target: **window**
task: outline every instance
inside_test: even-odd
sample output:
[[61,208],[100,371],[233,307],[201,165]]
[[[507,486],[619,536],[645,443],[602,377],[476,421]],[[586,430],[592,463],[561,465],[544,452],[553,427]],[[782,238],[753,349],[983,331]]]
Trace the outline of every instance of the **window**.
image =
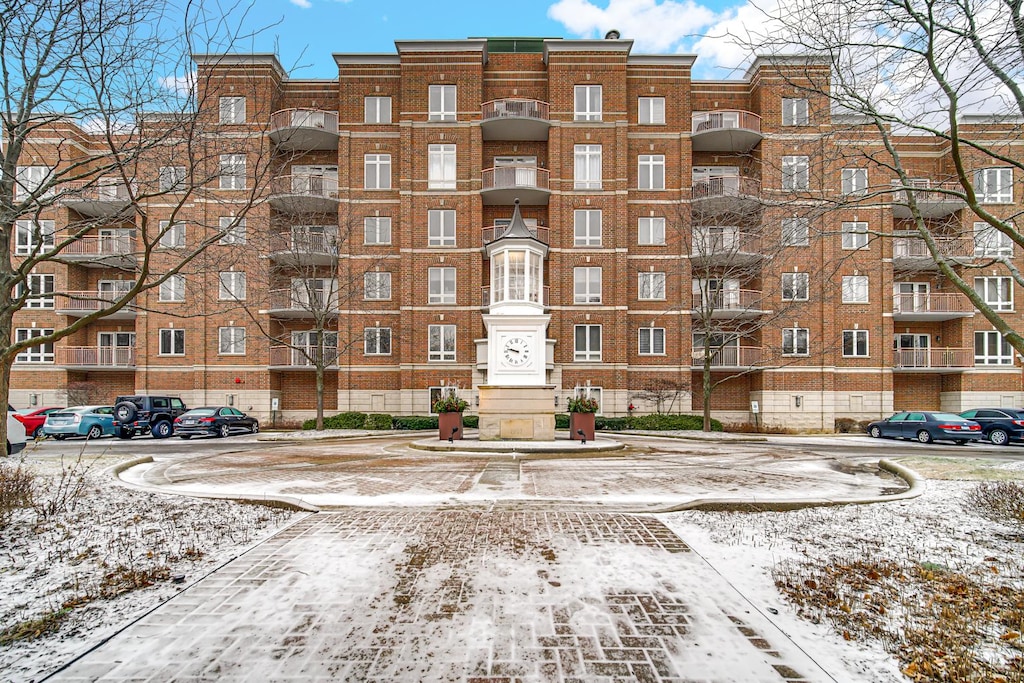
[[[54,347],[53,342],[45,342],[25,349],[16,355],[15,362],[24,363],[54,363]],[[15,333],[15,341],[19,343],[33,339],[53,334],[54,329],[36,328],[16,328]]]
[[364,355],[391,355],[391,328],[373,327],[364,328]]
[[854,249],[861,249],[867,247],[868,243],[868,226],[866,222],[842,222],[842,248],[847,250]]
[[576,325],[574,328],[574,361],[601,361],[601,325]]
[[641,217],[638,221],[638,243],[641,245],[665,245],[665,217]]
[[640,328],[638,331],[638,351],[639,355],[665,355],[665,332],[664,328]]
[[159,190],[162,192],[174,192],[185,190],[186,174],[186,167],[182,166],[165,166],[159,168]]
[[782,188],[786,190],[807,190],[809,187],[809,161],[807,156],[782,156]]
[[975,331],[975,365],[1012,365],[1014,354],[1012,347],[1004,337],[997,331]]
[[841,190],[843,195],[857,195],[864,194],[867,188],[868,182],[868,174],[866,168],[848,168],[842,170],[842,177]]
[[369,96],[364,98],[364,122],[368,124],[390,124],[392,121],[392,112],[391,97],[387,96]]
[[575,145],[574,152],[574,189],[601,189],[602,183],[602,145]]
[[185,224],[178,222],[171,223],[170,221],[164,220],[159,221],[160,238],[159,239],[159,246],[165,248],[182,248],[185,246],[186,232]]
[[1013,199],[1012,192],[1013,173],[1011,168],[993,168],[991,169],[983,169],[975,171],[974,176],[975,193],[980,203],[1012,203]]
[[661,125],[665,124],[665,97],[639,97],[638,112],[638,123],[644,125]]
[[[54,300],[55,276],[44,274],[29,274],[27,278],[27,282],[19,285],[16,290],[15,294],[18,298],[26,294],[25,308],[36,309],[54,309]],[[27,292],[25,286],[27,283]]]
[[781,297],[783,301],[804,301],[808,300],[809,288],[809,273],[782,273],[782,290]]
[[164,356],[168,355],[181,356],[185,354],[185,331],[182,329],[159,329],[159,354]]
[[1012,256],[1013,250],[1013,242],[1009,235],[984,222],[975,222],[973,226],[974,236],[974,255],[988,257]]
[[219,300],[244,300],[246,297],[246,274],[242,272],[229,271],[231,272],[219,272]]
[[428,302],[432,304],[454,304],[456,300],[456,269],[452,267],[430,267],[428,271]]
[[662,300],[666,299],[665,286],[666,281],[664,272],[642,272],[638,274],[638,299],[643,300]]
[[782,126],[804,126],[809,125],[809,115],[808,100],[805,98],[782,98]]
[[366,154],[364,157],[364,185],[365,189],[391,189],[391,154]]
[[230,96],[232,97],[219,97],[220,124],[240,124],[245,122],[246,118],[246,97]]
[[455,85],[429,85],[429,121],[455,121],[457,117],[456,98],[457,89]]
[[645,190],[665,190],[665,155],[639,155],[639,164],[638,189]]
[[577,121],[598,121],[602,120],[602,86],[598,85],[576,85],[574,89],[575,95],[575,114],[574,119]]
[[428,329],[428,361],[456,361],[456,326],[452,325],[430,325]]
[[456,210],[428,210],[428,246],[455,246],[456,242]]
[[783,334],[782,355],[808,355],[808,328],[786,328],[782,330]]
[[842,276],[842,303],[868,303],[868,276]]
[[222,235],[219,242],[222,245],[234,245],[245,244],[247,240],[246,229],[246,219],[233,216],[226,216],[219,219],[220,230]]
[[869,357],[868,344],[868,330],[844,330],[842,334],[843,347],[842,354],[845,357]]
[[53,220],[41,220],[37,221],[27,220],[17,220],[16,225],[16,242],[15,255],[29,255],[41,250],[52,249],[55,244],[54,237],[55,229]]
[[601,303],[602,271],[601,267],[576,267],[574,270],[574,303]]
[[807,218],[796,217],[782,218],[782,242],[783,246],[807,246],[809,243],[809,222]]
[[368,300],[387,300],[391,299],[391,273],[387,272],[369,272],[364,274],[364,298]]
[[[50,179],[54,170],[46,166],[37,166],[16,166],[16,196],[21,197],[29,195],[37,191],[45,185]],[[39,195],[40,198],[51,196],[54,192],[52,187]]]
[[219,354],[224,355],[244,355],[246,352],[246,329],[243,327],[219,327]]
[[988,305],[998,311],[1013,311],[1013,296],[1012,279],[1008,277],[974,277],[974,288]]
[[169,276],[164,282],[159,285],[159,302],[182,302],[185,298],[185,277],[179,274]]
[[456,189],[456,144],[430,144],[428,148],[428,189]]
[[597,209],[574,210],[574,246],[602,246],[602,211]]
[[225,190],[236,190],[245,189],[246,185],[246,156],[243,154],[226,154],[220,155],[219,178],[219,188]]
[[391,217],[386,217],[374,216],[374,217],[364,217],[364,244],[371,245],[371,244],[386,245],[391,243]]

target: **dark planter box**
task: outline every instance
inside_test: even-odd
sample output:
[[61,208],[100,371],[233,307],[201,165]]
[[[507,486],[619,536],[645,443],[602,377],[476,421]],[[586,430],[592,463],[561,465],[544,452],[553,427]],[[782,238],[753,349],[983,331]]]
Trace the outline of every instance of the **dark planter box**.
[[[572,439],[584,438],[588,441],[593,441],[595,437],[595,413],[570,413],[570,435]],[[578,433],[578,429],[583,431],[582,438]]]
[[[451,412],[447,413],[440,413],[438,416],[439,440],[446,440],[450,438],[459,440],[463,439],[464,430],[463,423],[463,414],[460,412]],[[459,429],[453,434],[453,427]]]

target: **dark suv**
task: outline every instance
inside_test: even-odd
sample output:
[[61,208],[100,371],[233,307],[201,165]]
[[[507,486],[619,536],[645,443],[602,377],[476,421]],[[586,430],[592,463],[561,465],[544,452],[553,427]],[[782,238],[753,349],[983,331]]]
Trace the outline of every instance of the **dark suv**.
[[121,396],[116,398],[114,406],[114,427],[119,438],[128,439],[137,434],[151,433],[154,438],[166,438],[173,434],[173,420],[188,410],[181,398],[165,396]]
[[1024,441],[1024,410],[1011,408],[982,408],[964,411],[959,415],[977,422],[982,426],[984,436],[992,443],[996,445],[1007,445],[1011,442],[1017,442]]

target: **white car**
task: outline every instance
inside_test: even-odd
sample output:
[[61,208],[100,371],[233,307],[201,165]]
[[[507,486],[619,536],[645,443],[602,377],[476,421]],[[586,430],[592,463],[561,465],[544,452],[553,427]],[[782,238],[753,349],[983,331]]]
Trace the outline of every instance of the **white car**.
[[9,406],[7,413],[7,454],[11,455],[19,453],[25,448],[26,442],[26,432],[24,424],[15,416],[15,412],[13,408]]

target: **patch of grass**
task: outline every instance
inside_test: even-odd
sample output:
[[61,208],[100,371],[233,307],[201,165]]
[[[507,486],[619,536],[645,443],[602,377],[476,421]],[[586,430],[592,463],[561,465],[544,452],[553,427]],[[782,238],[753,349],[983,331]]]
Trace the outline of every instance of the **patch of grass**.
[[0,630],[0,647],[9,645],[15,642],[39,638],[55,632],[59,629],[62,622],[71,612],[71,607],[63,607],[55,611],[49,612],[37,618],[19,622]]
[[1024,481],[1024,469],[1009,467],[1005,460],[987,459],[983,457],[956,458],[919,456],[908,458],[899,458],[900,463],[930,479],[972,481]]
[[0,528],[6,526],[15,510],[34,506],[35,482],[34,475],[20,464],[14,466],[4,463],[0,463]]
[[967,496],[967,504],[980,514],[989,519],[1000,523],[1019,528],[1024,528],[1024,485],[1011,481],[983,482],[971,490]]

